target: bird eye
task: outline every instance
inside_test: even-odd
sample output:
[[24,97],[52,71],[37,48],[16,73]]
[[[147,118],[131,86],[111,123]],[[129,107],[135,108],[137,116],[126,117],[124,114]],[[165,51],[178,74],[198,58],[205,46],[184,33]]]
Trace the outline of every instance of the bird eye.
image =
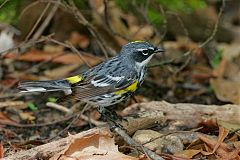
[[149,54],[148,50],[142,50],[142,54],[146,56]]
[[149,48],[148,52],[151,54],[155,53],[154,52],[154,49],[153,48]]

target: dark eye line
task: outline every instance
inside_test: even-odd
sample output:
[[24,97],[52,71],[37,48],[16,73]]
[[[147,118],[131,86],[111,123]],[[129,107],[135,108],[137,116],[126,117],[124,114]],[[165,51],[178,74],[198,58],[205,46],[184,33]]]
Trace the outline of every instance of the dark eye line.
[[155,49],[156,48],[150,47],[149,48],[143,49],[137,49],[138,51],[138,53],[142,54],[144,56],[148,56],[154,53]]
[[148,54],[148,50],[144,50],[142,51],[144,54]]

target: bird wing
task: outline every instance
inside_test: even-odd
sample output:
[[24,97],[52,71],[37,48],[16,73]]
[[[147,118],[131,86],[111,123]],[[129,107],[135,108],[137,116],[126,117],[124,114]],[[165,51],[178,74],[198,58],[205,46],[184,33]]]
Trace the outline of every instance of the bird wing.
[[68,98],[73,98],[81,100],[81,99],[93,97],[105,94],[112,93],[121,94],[129,91],[133,92],[136,90],[138,82],[136,79],[137,79],[136,75],[138,75],[133,71],[122,74],[117,74],[113,75],[107,74],[98,74],[92,75],[89,77],[85,77],[85,78],[78,81],[77,78],[72,78],[72,82],[76,82],[77,83],[72,83],[71,87],[73,94]]

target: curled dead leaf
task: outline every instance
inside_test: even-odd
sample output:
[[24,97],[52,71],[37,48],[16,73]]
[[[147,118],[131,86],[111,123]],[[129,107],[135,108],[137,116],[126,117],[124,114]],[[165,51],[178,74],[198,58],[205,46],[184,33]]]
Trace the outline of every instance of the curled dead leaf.
[[198,154],[202,151],[201,150],[187,149],[189,150],[184,150],[180,152],[173,154],[176,156],[182,157],[185,158],[189,158],[189,159]]
[[88,159],[95,160],[103,159],[106,160],[113,160],[111,159],[118,160],[137,160],[137,158],[128,156],[123,154],[118,151],[118,147],[115,144],[114,139],[111,134],[109,130],[105,129],[101,129],[98,133],[89,133],[89,134],[82,137],[78,137],[73,135],[70,135],[70,144],[61,152],[53,156],[50,160],[69,160],[73,159],[90,160]]

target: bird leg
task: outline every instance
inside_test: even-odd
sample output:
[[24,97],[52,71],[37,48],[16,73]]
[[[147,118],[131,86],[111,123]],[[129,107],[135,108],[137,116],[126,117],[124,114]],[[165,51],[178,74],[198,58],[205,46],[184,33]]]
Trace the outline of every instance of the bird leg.
[[108,123],[110,127],[110,129],[112,128],[116,128],[114,127],[117,126],[121,128],[124,128],[116,121],[122,120],[122,118],[118,116],[116,112],[115,111],[110,109],[106,107],[104,107],[98,106],[97,109],[98,111],[101,115],[101,119],[102,117],[103,121],[109,122]]

